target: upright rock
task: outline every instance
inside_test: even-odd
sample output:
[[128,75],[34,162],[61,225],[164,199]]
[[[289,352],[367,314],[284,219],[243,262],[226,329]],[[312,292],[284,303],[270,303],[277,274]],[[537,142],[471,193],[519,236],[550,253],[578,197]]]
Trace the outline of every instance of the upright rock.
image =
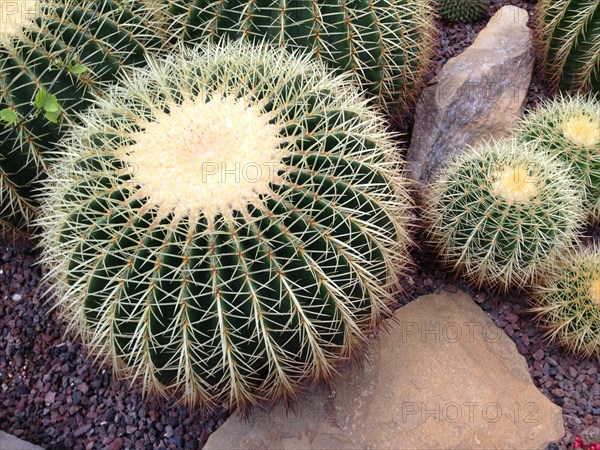
[[488,24],[479,34],[473,44],[458,56],[449,60],[437,75],[424,90],[417,104],[413,136],[407,156],[408,176],[414,180],[416,188],[421,188],[432,179],[437,169],[454,154],[482,139],[503,137],[509,134],[522,113],[531,79],[534,61],[531,31],[527,28],[528,12],[515,6],[504,6],[490,20]]
[[365,365],[343,371],[333,392],[316,391],[301,399],[293,410],[287,412],[280,403],[269,413],[259,413],[244,423],[234,414],[208,440],[205,449],[309,449],[340,449],[359,448],[396,449],[481,449],[500,448],[523,449],[545,449],[549,443],[559,440],[565,434],[561,410],[540,393],[532,383],[524,357],[518,353],[515,345],[465,293],[423,296],[395,312],[396,322],[370,348]]

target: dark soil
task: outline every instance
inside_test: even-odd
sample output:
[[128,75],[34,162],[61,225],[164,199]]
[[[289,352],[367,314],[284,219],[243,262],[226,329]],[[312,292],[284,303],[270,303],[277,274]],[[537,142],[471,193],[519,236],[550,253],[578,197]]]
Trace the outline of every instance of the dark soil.
[[[99,368],[87,356],[79,340],[65,333],[65,327],[58,314],[42,301],[41,269],[37,262],[39,256],[31,242],[0,242],[0,429],[48,449],[200,449],[209,435],[225,420],[229,413],[225,411],[203,417],[200,411],[191,413],[186,408],[165,399],[156,398],[142,399],[140,393],[126,382],[112,379],[110,370]],[[567,434],[557,447],[570,449],[573,437],[600,426],[600,369],[597,361],[579,361],[560,349],[544,342],[527,310],[526,296],[517,293],[501,295],[485,291],[475,291],[435,263],[434,254],[417,238],[420,249],[413,252],[416,263],[414,270],[402,279],[405,292],[398,299],[398,308],[422,294],[461,289],[471,293],[477,302],[514,341],[519,351],[527,360],[534,383],[553,402],[562,407]],[[475,24],[453,25],[440,21],[440,45],[431,75],[435,74],[447,59],[458,54],[471,43],[488,19]],[[539,79],[534,77],[528,98],[528,108],[548,96]],[[503,5],[513,4],[529,10],[534,2],[497,0],[491,2],[490,15]]]

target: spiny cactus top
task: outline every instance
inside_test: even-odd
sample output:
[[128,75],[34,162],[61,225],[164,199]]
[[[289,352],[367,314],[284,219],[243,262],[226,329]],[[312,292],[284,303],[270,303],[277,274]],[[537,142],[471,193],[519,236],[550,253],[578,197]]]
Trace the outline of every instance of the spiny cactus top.
[[148,391],[170,391],[208,407],[224,402],[246,411],[249,406],[295,396],[304,381],[330,381],[338,362],[357,352],[366,335],[384,317],[407,258],[407,208],[409,204],[397,151],[380,118],[345,78],[333,78],[320,63],[265,46],[253,48],[238,42],[220,47],[212,44],[150,63],[149,68],[137,71],[122,85],[110,90],[82,118],[83,125],[74,128],[62,147],[66,155],[50,181],[43,215],[45,259],[57,287],[57,297],[72,328],[78,329],[93,352],[112,360],[119,372],[142,381]]
[[592,222],[596,223],[600,222],[600,102],[590,97],[561,95],[556,98],[539,104],[536,110],[521,120],[517,128],[516,134],[519,139],[532,142],[540,149],[558,157],[570,166],[572,171],[584,184],[586,197],[585,205],[589,212]]
[[194,42],[207,36],[216,39],[226,36],[232,38],[243,38],[255,41],[269,40],[289,49],[311,50],[315,56],[339,72],[349,72],[388,113],[403,115],[419,94],[432,57],[435,32],[433,21],[433,10],[428,0],[300,0],[277,2],[270,0],[225,1],[219,0],[166,0],[170,6],[169,34],[176,35],[187,42]]
[[551,88],[576,92],[600,92],[600,8],[597,0],[540,0],[536,7],[535,14],[537,24],[535,28],[540,58],[544,65],[547,79]]
[[466,274],[478,287],[484,284],[505,290],[512,286],[521,287],[535,278],[552,261],[554,256],[570,248],[578,227],[585,219],[580,184],[574,179],[567,166],[530,145],[509,140],[479,144],[456,157],[454,161],[441,171],[432,187],[427,214],[432,239],[444,259]]
[[92,95],[101,93],[107,82],[111,81],[126,67],[144,62],[146,50],[162,47],[162,42],[157,38],[152,19],[154,13],[136,0],[121,2],[110,0],[97,1],[87,0],[41,0],[2,4],[2,28],[0,42],[0,221],[19,227],[28,224],[36,209],[34,191],[43,177],[54,154],[56,144],[64,130],[63,125],[71,121],[73,112],[86,108]]
[[474,22],[483,18],[486,12],[487,7],[490,3],[490,0],[438,0],[438,7],[440,15],[444,18],[450,21],[464,23]]
[[533,290],[533,298],[537,306],[531,310],[537,314],[537,318],[546,332],[546,336],[551,340],[556,341],[575,354],[588,358],[592,357],[600,358],[600,251],[596,248],[584,248],[564,255],[560,263],[555,269],[553,276],[542,285],[535,286]]

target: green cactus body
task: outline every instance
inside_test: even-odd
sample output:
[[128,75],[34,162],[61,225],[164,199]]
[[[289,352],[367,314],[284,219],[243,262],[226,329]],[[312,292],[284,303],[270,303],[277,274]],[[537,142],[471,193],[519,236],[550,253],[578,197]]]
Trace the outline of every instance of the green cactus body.
[[340,1],[318,0],[296,0],[289,2],[277,2],[269,0],[223,1],[205,0],[168,0],[172,17],[170,24],[170,34],[177,35],[186,42],[196,42],[208,36],[214,40],[224,37],[233,38],[244,38],[253,42],[267,40],[292,50],[312,51],[315,56],[339,72],[350,72],[365,90],[390,114],[403,115],[415,100],[421,89],[432,58],[435,33],[432,8],[427,0],[344,0]]
[[[0,114],[10,114],[14,119],[14,123],[0,122],[0,218],[4,225],[20,227],[28,225],[36,210],[35,191],[44,177],[52,158],[56,156],[56,145],[64,131],[64,124],[71,122],[74,113],[88,106],[93,95],[99,94],[124,68],[144,62],[145,52],[151,48],[159,49],[162,44],[153,30],[150,11],[135,2],[57,0],[59,1],[23,2],[28,13],[20,24],[16,19],[5,18],[11,25],[3,30],[0,48]],[[46,110],[37,110],[34,105],[36,97],[42,90],[55,97],[55,118],[49,118]]]
[[537,22],[536,30],[537,34],[536,38],[539,55],[545,69],[546,78],[550,87],[554,90],[560,90],[575,92],[600,92],[600,10],[597,0],[540,0],[535,11]]
[[600,254],[597,248],[583,248],[565,255],[557,265],[554,275],[543,284],[534,286],[532,295],[535,305],[531,312],[535,313],[542,328],[546,330],[546,337],[557,342],[576,355],[588,358],[600,358]]
[[448,21],[463,23],[468,23],[480,20],[485,16],[490,0],[438,0],[438,9],[441,16]]
[[567,166],[545,154],[537,151],[530,145],[517,143],[514,139],[481,144],[464,152],[439,173],[431,192],[426,213],[430,227],[430,236],[443,258],[457,270],[463,273],[479,287],[483,284],[505,290],[512,286],[521,287],[542,273],[555,255],[569,248],[584,217],[579,183],[571,175]]
[[50,181],[43,216],[45,256],[66,318],[96,353],[112,360],[118,372],[144,382],[146,390],[179,393],[189,402],[209,407],[226,402],[244,412],[251,406],[296,395],[305,381],[331,381],[337,363],[357,353],[369,332],[385,317],[407,258],[407,209],[410,202],[396,149],[385,130],[384,120],[371,110],[347,78],[334,77],[318,62],[267,46],[254,47],[238,42],[220,46],[211,44],[150,64],[148,69],[134,71],[124,85],[112,88],[82,118],[84,125],[75,127],[63,145],[66,155]]
[[541,150],[556,156],[568,164],[573,172],[583,183],[585,187],[585,206],[593,223],[600,223],[600,103],[593,98],[576,96],[560,96],[557,98],[540,104],[536,110],[520,121],[515,134],[520,140],[533,143]]

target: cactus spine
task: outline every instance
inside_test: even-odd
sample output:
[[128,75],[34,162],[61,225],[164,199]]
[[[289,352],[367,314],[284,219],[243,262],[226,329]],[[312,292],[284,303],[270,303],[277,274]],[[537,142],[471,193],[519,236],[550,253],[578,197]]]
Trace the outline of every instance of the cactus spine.
[[588,97],[562,95],[554,99],[538,105],[538,109],[520,121],[516,133],[519,139],[533,143],[541,150],[556,156],[569,165],[572,171],[582,182],[585,188],[585,206],[593,223],[600,223],[600,103],[595,99]]
[[513,286],[520,287],[534,279],[552,261],[553,257],[569,248],[584,217],[579,183],[571,176],[567,166],[526,144],[517,143],[514,139],[481,144],[464,152],[438,174],[425,212],[430,226],[430,236],[443,258],[457,270],[466,272],[467,277],[479,287],[484,284],[504,291]]
[[162,46],[152,24],[152,12],[136,0],[127,2],[54,0],[35,2],[21,2],[23,10],[16,14],[7,8],[1,10],[9,16],[0,19],[10,24],[2,33],[0,49],[0,118],[5,118],[0,124],[0,217],[5,225],[20,227],[28,225],[36,210],[35,191],[44,177],[51,161],[55,156],[55,147],[67,124],[72,121],[74,113],[89,105],[91,97],[99,93],[127,67],[143,63],[146,50]]
[[350,72],[365,90],[390,114],[402,115],[415,100],[420,92],[432,58],[435,33],[432,8],[427,0],[345,0],[333,2],[328,0],[299,0],[292,2],[257,1],[251,0],[232,2],[197,0],[168,0],[172,17],[169,34],[178,36],[186,42],[194,42],[206,37],[216,40],[225,36],[231,38],[243,38],[254,42],[266,39],[292,50],[310,50],[320,60],[339,72]]
[[407,196],[398,153],[385,130],[384,120],[372,111],[346,78],[332,77],[320,63],[266,46],[254,47],[238,42],[222,46],[208,44],[135,71],[123,86],[115,86],[82,117],[83,126],[75,127],[62,147],[67,154],[50,181],[43,215],[45,258],[66,318],[94,352],[111,361],[118,372],[144,382],[146,392],[169,392],[184,396],[188,403],[210,407],[225,402],[245,412],[250,406],[296,396],[305,381],[331,381],[336,364],[359,351],[367,333],[386,315],[407,257]]
[[541,0],[536,7],[535,15],[537,19],[537,35],[536,39],[540,58],[544,66],[548,83],[551,88],[575,92],[600,92],[600,10],[597,0],[584,0],[580,1],[562,0]]
[[438,0],[438,9],[441,16],[445,19],[453,22],[468,23],[477,21],[483,18],[486,13],[488,5],[490,4],[490,0]]
[[572,353],[588,358],[600,358],[600,253],[597,248],[584,248],[572,253],[561,259],[554,275],[542,285],[535,286],[533,290],[533,297],[536,304],[532,311],[536,313],[539,323],[546,331],[546,337],[559,343]]

